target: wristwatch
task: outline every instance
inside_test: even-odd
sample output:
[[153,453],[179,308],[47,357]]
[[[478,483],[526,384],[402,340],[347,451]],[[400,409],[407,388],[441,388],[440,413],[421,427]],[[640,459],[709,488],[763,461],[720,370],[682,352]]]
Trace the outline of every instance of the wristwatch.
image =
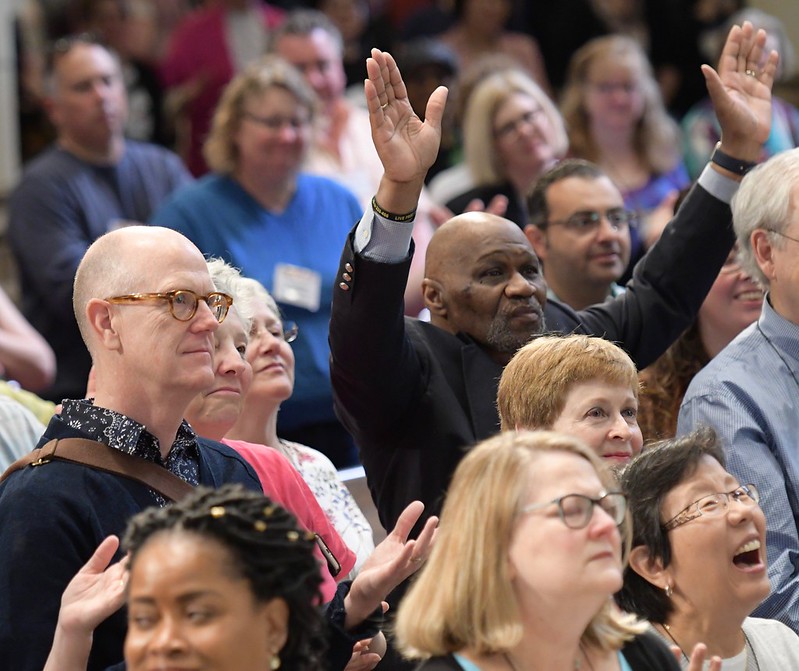
[[718,142],[715,146],[713,153],[711,154],[710,161],[729,171],[742,176],[749,172],[753,168],[758,164],[756,163],[737,159],[725,153],[721,149],[721,142]]

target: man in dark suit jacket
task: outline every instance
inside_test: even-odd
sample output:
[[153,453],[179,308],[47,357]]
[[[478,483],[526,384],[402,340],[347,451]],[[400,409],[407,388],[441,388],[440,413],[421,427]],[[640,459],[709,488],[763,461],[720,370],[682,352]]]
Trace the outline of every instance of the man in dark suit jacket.
[[331,369],[337,412],[356,439],[383,526],[390,529],[408,500],[421,499],[429,515],[437,512],[453,471],[467,447],[499,430],[495,401],[497,382],[503,368],[518,347],[540,332],[578,332],[602,336],[619,343],[642,368],[659,356],[694,317],[733,243],[728,203],[746,167],[756,160],[769,131],[771,92],[776,56],[760,71],[765,34],[754,36],[750,26],[732,32],[717,72],[706,67],[708,87],[724,129],[723,144],[659,242],[637,268],[625,294],[611,301],[577,312],[559,302],[546,302],[546,287],[536,255],[518,225],[488,213],[466,213],[441,226],[428,247],[423,292],[431,317],[430,324],[403,319],[402,298],[413,248],[410,238],[414,211],[426,170],[436,156],[446,92],[442,87],[432,94],[423,123],[412,113],[398,69],[390,56],[375,50],[367,63],[366,93],[373,138],[385,170],[371,213],[367,212],[350,237],[343,253],[330,326]]

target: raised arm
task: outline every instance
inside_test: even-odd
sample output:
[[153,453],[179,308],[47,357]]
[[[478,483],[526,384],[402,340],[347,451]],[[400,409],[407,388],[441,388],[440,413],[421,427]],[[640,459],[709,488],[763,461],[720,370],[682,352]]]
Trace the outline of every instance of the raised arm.
[[[646,367],[662,354],[694,318],[734,242],[729,204],[747,165],[756,161],[769,134],[771,122],[771,88],[778,60],[777,52],[763,53],[766,35],[762,30],[755,32],[747,21],[742,27],[735,26],[729,33],[717,71],[707,65],[702,68],[722,129],[721,151],[728,157],[720,160],[734,169],[727,169],[712,161],[705,170],[660,239],[636,267],[627,292],[613,300],[580,312],[580,321],[587,332],[603,335],[621,344],[631,355],[639,368]],[[558,315],[552,313],[554,306],[547,311],[548,323],[559,326]]]
[[384,168],[384,174],[376,195],[377,203],[390,213],[402,214],[415,210],[424,182],[424,177],[437,156],[441,135],[441,123],[448,90],[443,86],[436,89],[428,100],[424,122],[414,113],[407,96],[407,91],[396,63],[389,53],[373,48],[371,57],[367,59],[368,78],[365,82],[364,88],[370,119],[373,141]]

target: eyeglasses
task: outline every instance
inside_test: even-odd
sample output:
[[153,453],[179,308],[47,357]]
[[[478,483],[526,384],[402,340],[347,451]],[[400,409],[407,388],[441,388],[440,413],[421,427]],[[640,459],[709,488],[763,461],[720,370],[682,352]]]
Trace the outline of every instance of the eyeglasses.
[[609,95],[618,91],[628,94],[634,94],[638,89],[638,85],[633,82],[597,82],[588,84],[597,92],[603,95]]
[[288,126],[295,130],[299,130],[309,123],[308,118],[294,117],[273,116],[263,117],[248,112],[244,112],[243,117],[252,121],[272,131],[279,131]]
[[714,493],[703,497],[692,503],[668,521],[661,526],[666,531],[670,531],[701,516],[716,517],[724,514],[727,510],[731,499],[749,507],[757,505],[760,499],[760,495],[754,484],[747,484],[739,487],[729,492]]
[[223,322],[233,301],[232,296],[219,292],[212,292],[204,296],[189,290],[175,290],[170,292],[160,293],[138,293],[107,298],[106,301],[113,304],[134,304],[145,301],[158,300],[168,301],[171,315],[179,321],[190,321],[196,313],[199,300],[207,304],[218,324]]
[[772,233],[776,234],[791,241],[798,242],[799,242],[799,239],[788,235],[779,231],[771,229],[765,229]]
[[291,321],[282,323],[282,329],[279,333],[275,333],[269,328],[265,328],[253,329],[250,335],[251,339],[257,337],[266,332],[270,333],[273,337],[281,339],[287,343],[292,343],[297,339],[299,331],[299,327],[295,322]]
[[508,137],[517,134],[520,130],[522,126],[531,124],[543,113],[543,109],[539,107],[534,110],[527,111],[515,119],[507,122],[494,131],[495,138],[500,139]]
[[573,529],[581,529],[587,526],[593,515],[594,506],[599,505],[613,520],[617,527],[623,522],[627,508],[627,500],[625,494],[618,492],[607,492],[596,498],[580,494],[569,494],[551,501],[527,505],[519,511],[523,514],[555,504],[557,505],[560,518],[567,527]]
[[637,212],[620,208],[614,208],[607,211],[603,214],[597,211],[582,211],[576,212],[564,220],[551,221],[546,225],[554,226],[561,225],[579,235],[586,235],[597,230],[603,217],[607,220],[613,230],[617,232],[625,231],[631,226],[636,226],[638,219]]

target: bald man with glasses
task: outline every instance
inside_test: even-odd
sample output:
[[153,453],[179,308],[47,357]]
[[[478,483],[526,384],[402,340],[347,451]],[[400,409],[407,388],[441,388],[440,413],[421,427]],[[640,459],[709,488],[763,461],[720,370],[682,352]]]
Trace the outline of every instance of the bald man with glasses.
[[[96,392],[92,400],[65,400],[61,414],[53,417],[38,446],[53,439],[82,438],[98,442],[97,450],[117,450],[162,467],[191,485],[217,486],[232,481],[260,492],[259,481],[249,465],[227,446],[199,438],[182,416],[192,398],[213,384],[214,333],[232,305],[231,297],[215,290],[202,254],[189,240],[177,232],[156,227],[134,226],[107,233],[90,246],[75,275],[73,306],[82,337],[92,357],[96,373]],[[165,498],[142,483],[86,465],[55,460],[16,471],[0,484],[0,654],[5,669],[41,671],[55,630],[60,598],[65,586],[107,535],[122,533],[130,516],[149,506],[166,504]],[[89,669],[104,669],[120,661],[126,626],[125,613],[120,611],[103,623],[95,632]]]

